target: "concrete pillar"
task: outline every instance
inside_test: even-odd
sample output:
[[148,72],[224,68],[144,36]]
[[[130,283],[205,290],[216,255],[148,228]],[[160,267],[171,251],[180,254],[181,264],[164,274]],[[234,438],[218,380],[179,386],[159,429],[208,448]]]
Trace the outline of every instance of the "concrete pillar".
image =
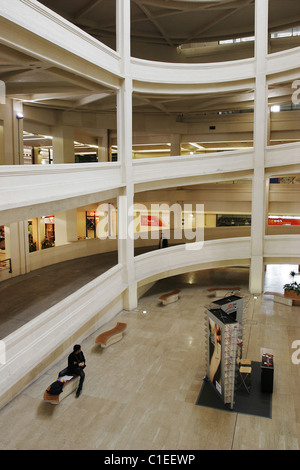
[[118,198],[118,246],[119,262],[123,267],[123,277],[124,283],[128,286],[123,296],[123,305],[126,310],[131,310],[137,307],[137,285],[135,281],[134,260],[134,214],[133,210],[134,198],[133,170],[132,165],[132,81],[130,71],[130,0],[116,0],[117,36],[117,51],[120,55],[121,59],[122,73],[124,78],[117,97],[117,131],[118,153],[118,161],[120,161],[122,170],[122,179],[125,186]]
[[63,121],[63,117],[62,113],[59,117],[57,125],[53,127],[52,131],[53,139],[53,164],[66,163],[75,163],[74,146],[74,127],[64,125]]
[[252,294],[260,294],[263,290],[264,273],[263,262],[266,207],[266,198],[265,171],[264,167],[265,159],[265,150],[267,142],[267,134],[268,130],[267,119],[268,99],[266,75],[266,57],[268,49],[268,0],[256,0],[255,5],[255,48],[256,70],[255,102],[254,119],[254,170],[252,184],[252,215],[251,238],[251,259],[249,289]]
[[11,258],[13,275],[16,276],[26,273],[30,271],[29,267],[28,258],[29,254],[28,231],[28,220],[12,223],[8,228],[7,226],[5,231],[6,253],[6,259]]
[[98,162],[105,162],[109,161],[109,141],[108,130],[104,130],[101,137],[98,137],[97,143],[98,145],[98,153],[97,151]]
[[65,245],[66,244],[73,241],[77,241],[77,209],[70,210],[58,213],[55,213],[55,246]]
[[171,156],[179,156],[181,153],[181,136],[178,134],[172,134],[171,137]]
[[23,152],[23,118],[19,117],[23,115],[23,104],[19,102],[10,99],[6,99],[6,104],[0,104],[0,119],[1,123],[0,140],[0,164],[5,165],[16,165],[24,163]]

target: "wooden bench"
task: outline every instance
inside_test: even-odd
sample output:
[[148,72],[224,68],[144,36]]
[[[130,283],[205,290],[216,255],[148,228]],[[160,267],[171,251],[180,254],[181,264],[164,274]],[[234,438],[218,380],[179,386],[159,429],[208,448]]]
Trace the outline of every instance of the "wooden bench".
[[160,302],[164,305],[177,301],[179,297],[179,293],[182,292],[178,289],[175,289],[170,292],[162,295],[159,298]]
[[264,292],[265,295],[271,295],[275,298],[273,298],[274,302],[279,303],[285,305],[293,306],[294,303],[292,298],[285,297],[284,294],[275,292]]
[[45,390],[43,398],[43,401],[49,403],[57,405],[65,398],[75,391],[78,387],[79,381],[80,376],[72,376],[72,378],[71,379],[66,381],[63,386],[63,390],[60,394],[56,395],[55,395],[48,393],[50,386]]
[[213,287],[208,289],[208,292],[214,292],[216,297],[221,297],[223,294],[224,296],[224,291],[227,292],[238,292],[242,289],[238,286],[234,286],[236,287]]
[[116,326],[112,329],[102,333],[96,338],[95,343],[100,345],[102,348],[106,348],[109,346],[122,339],[125,330],[128,324],[124,323],[118,322]]

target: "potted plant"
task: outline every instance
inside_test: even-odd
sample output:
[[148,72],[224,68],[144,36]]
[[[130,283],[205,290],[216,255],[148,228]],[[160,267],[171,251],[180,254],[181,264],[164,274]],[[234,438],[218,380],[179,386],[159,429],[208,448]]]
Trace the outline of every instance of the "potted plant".
[[293,281],[284,285],[283,287],[284,291],[284,296],[290,298],[296,299],[300,299],[300,283],[296,282],[294,279],[297,274],[293,271],[291,271],[290,274],[291,278],[292,276]]

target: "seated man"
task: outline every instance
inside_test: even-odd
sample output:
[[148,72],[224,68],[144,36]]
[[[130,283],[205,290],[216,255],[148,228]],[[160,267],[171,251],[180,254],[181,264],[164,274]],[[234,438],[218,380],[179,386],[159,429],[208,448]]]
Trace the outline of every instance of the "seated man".
[[82,392],[82,388],[85,377],[85,374],[83,370],[86,366],[85,358],[80,345],[76,344],[73,348],[73,352],[68,356],[68,367],[59,373],[59,377],[69,374],[70,375],[75,375],[80,376],[79,385],[76,394],[77,399]]

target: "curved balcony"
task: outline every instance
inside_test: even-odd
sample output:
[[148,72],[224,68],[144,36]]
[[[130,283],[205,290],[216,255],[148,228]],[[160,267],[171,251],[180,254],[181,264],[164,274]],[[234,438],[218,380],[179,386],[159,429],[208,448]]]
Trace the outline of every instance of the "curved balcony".
[[273,146],[267,146],[265,153],[265,167],[270,168],[270,172],[272,167],[288,165],[299,165],[300,145],[299,141],[292,143],[284,144],[280,144]]
[[233,172],[246,172],[250,173],[253,168],[253,151],[245,150],[241,151],[234,151],[218,153],[212,153],[201,156],[197,155],[189,156],[164,157],[152,159],[141,159],[133,161],[133,165],[134,183],[141,186],[146,183],[165,180],[165,182],[183,178],[191,178],[194,182],[198,177],[213,174],[217,177],[219,174]]
[[28,213],[30,209],[30,216],[38,216],[54,211],[57,203],[59,211],[70,208],[70,200],[73,199],[72,206],[75,207],[93,201],[93,193],[95,197],[95,201],[99,200],[99,195],[111,197],[114,190],[122,186],[121,177],[121,167],[119,163],[114,163],[62,164],[57,165],[7,166],[0,166],[0,219],[6,224],[28,217]]
[[255,75],[255,59],[246,59],[228,62],[213,63],[191,64],[157,62],[133,58],[131,58],[131,68],[132,80],[139,82],[149,82],[159,84],[162,88],[165,84],[170,85],[197,85],[223,83],[243,81],[252,79]]
[[294,260],[300,259],[300,244],[299,242],[300,238],[300,234],[290,234],[288,235],[269,235],[265,236],[264,241],[264,257],[270,261],[273,260],[273,262],[280,262],[280,259],[285,259],[286,263],[288,258],[292,263],[298,262]]
[[251,237],[240,238],[215,240],[207,241],[203,243],[199,242],[189,244],[176,246],[161,250],[140,255],[135,258],[135,265],[136,281],[139,282],[146,280],[151,281],[181,273],[193,270],[206,269],[227,265],[249,265],[251,254]]
[[300,56],[300,47],[295,47],[295,48],[284,50],[279,52],[275,52],[267,55],[266,60],[266,71],[267,75],[276,74],[291,71],[297,72],[299,68]]

